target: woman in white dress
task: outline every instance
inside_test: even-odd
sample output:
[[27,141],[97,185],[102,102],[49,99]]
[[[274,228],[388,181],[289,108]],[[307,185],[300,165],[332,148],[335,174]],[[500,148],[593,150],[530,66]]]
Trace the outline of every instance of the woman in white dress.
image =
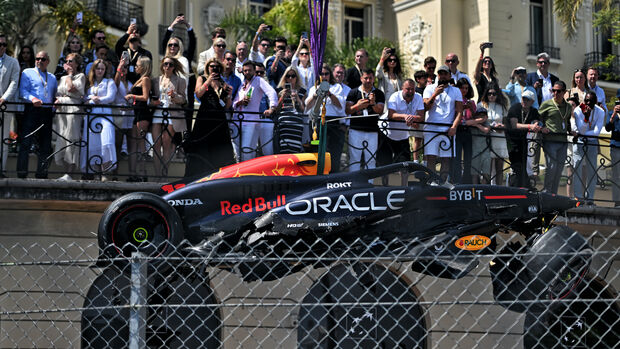
[[508,158],[508,153],[504,129],[503,119],[507,112],[509,103],[507,98],[496,83],[490,81],[481,99],[480,105],[487,109],[488,121],[491,131],[491,169],[495,169],[495,185],[503,185],[503,171],[505,164],[505,159]]
[[71,53],[66,57],[63,69],[68,73],[62,77],[58,85],[55,104],[57,104],[56,121],[58,136],[55,143],[55,152],[54,156],[56,164],[63,166],[65,173],[59,180],[72,180],[71,173],[76,173],[79,165],[81,127],[82,121],[81,115],[82,109],[78,106],[63,105],[66,104],[81,104],[83,99],[86,79],[84,74],[79,71],[82,61],[81,55],[75,53]]
[[[167,108],[180,109],[186,102],[186,80],[182,78],[184,72],[183,67],[179,61],[172,57],[166,56],[162,61],[160,67],[161,76],[155,80],[154,89],[160,100],[152,102],[162,108],[155,111],[152,123],[152,131],[154,142],[154,151],[155,153],[154,164],[156,180],[167,178],[167,173],[168,165],[172,158],[174,150],[172,139],[177,131],[183,133],[186,129],[186,124],[183,110],[167,110]],[[169,114],[164,116],[164,110]]]
[[87,94],[86,101],[92,108],[91,115],[84,116],[84,130],[83,138],[87,143],[87,149],[83,149],[81,158],[82,170],[87,173],[100,172],[102,181],[106,181],[109,179],[104,174],[116,167],[117,160],[115,148],[115,131],[114,122],[111,116],[112,112],[110,108],[102,105],[112,104],[116,96],[117,89],[113,79],[105,78],[106,74],[106,65],[103,60],[97,59],[94,63],[88,77],[89,87]]

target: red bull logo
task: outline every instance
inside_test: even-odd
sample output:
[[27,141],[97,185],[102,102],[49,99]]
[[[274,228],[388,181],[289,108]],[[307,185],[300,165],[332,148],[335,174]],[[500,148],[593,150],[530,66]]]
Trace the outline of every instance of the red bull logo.
[[259,212],[270,210],[277,207],[282,206],[286,204],[286,195],[278,195],[275,200],[267,201],[264,197],[250,198],[249,197],[248,201],[242,204],[233,204],[229,201],[221,201],[220,203],[222,216],[229,215],[235,215],[240,213],[244,213]]
[[471,235],[459,238],[455,243],[456,247],[463,250],[473,251],[474,250],[480,250],[490,245],[491,241],[489,237],[478,235]]

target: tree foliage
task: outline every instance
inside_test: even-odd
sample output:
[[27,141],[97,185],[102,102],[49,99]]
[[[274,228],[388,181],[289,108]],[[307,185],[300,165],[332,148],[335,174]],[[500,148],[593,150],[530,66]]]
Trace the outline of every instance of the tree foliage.
[[41,30],[37,30],[37,26],[42,25],[46,17],[45,11],[41,1],[33,0],[0,0],[0,31],[6,35],[8,40],[9,44],[13,45],[16,50],[25,45],[37,46],[46,42]]
[[[55,32],[58,37],[63,38],[67,38],[73,27],[75,32],[82,40],[85,46],[90,46],[92,43],[89,37],[94,30],[104,30],[106,26],[97,14],[87,9],[82,1],[76,0],[59,1],[55,7],[50,7],[46,14],[46,19]],[[83,21],[81,25],[76,25],[75,20],[78,12],[83,12]],[[114,40],[107,34],[107,41],[109,46]]]
[[[566,38],[573,39],[576,35],[579,23],[578,18],[578,12],[582,7],[585,0],[554,0],[554,12],[562,26]],[[599,5],[602,10],[606,10],[610,9],[613,2],[613,0],[592,0],[592,7]]]
[[262,18],[243,7],[239,8],[237,7],[228,12],[227,12],[218,25],[226,30],[228,42],[231,43],[230,39],[237,40],[243,40],[249,42],[251,42],[259,25],[263,22]]

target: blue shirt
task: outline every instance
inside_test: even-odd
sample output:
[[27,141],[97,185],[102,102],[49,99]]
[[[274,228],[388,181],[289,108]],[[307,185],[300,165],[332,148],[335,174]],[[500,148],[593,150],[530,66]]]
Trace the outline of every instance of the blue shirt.
[[613,108],[607,113],[607,117],[605,119],[606,130],[612,132],[612,139],[610,143],[611,145],[616,147],[620,147],[620,140],[614,140],[613,137],[616,134],[620,134],[620,118],[616,118],[616,119],[613,124],[611,129],[606,125],[610,123],[609,122],[613,113]]
[[33,98],[37,98],[46,104],[50,104],[54,102],[57,89],[57,81],[54,75],[49,72],[41,72],[37,67],[25,69],[22,73],[20,83],[20,97],[28,102],[32,103]]
[[226,77],[222,74],[221,76],[226,83],[231,86],[233,90],[232,91],[231,98],[237,95],[238,90],[241,85],[242,82],[240,78],[238,77],[233,73],[231,73],[230,76]]
[[522,96],[521,98],[522,92],[529,90],[534,93],[535,97],[533,107],[539,110],[539,105],[536,90],[531,86],[527,85],[523,87],[517,82],[510,82],[506,85],[506,89],[502,91],[504,92],[509,96],[510,100],[510,104],[513,105],[521,102]]
[[270,85],[275,89],[279,83],[287,68],[287,65],[280,59],[278,62],[277,68],[275,72],[272,72],[271,67],[276,57],[272,56],[267,60],[265,64],[267,77]]

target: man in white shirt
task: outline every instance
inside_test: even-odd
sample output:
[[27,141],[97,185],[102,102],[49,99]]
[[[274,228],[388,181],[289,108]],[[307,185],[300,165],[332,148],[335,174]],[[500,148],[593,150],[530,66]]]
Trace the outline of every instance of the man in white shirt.
[[435,84],[427,86],[423,95],[425,107],[428,111],[427,123],[424,128],[425,156],[427,160],[428,167],[434,170],[439,156],[441,163],[441,174],[445,176],[449,173],[449,167],[451,158],[455,156],[454,149],[454,138],[457,128],[461,121],[462,115],[462,95],[459,89],[450,85],[451,73],[448,67],[444,65],[437,69],[438,76]]
[[[241,162],[255,157],[259,139],[259,128],[256,121],[266,118],[270,118],[274,111],[278,100],[277,94],[267,81],[255,75],[255,69],[254,62],[248,61],[243,64],[244,81],[242,85],[233,100],[233,107],[235,111],[234,120],[235,118],[241,132],[241,145],[240,154]],[[264,94],[268,95],[269,103],[269,108],[263,114],[259,114],[261,100]],[[264,139],[261,142],[273,141]]]
[[590,90],[595,92],[597,97],[597,103],[600,107],[604,109],[606,114],[607,114],[606,98],[605,93],[603,89],[597,85],[597,82],[599,77],[599,73],[598,68],[594,67],[589,67],[587,73],[587,88]]
[[224,29],[220,27],[216,27],[211,34],[212,46],[208,49],[200,53],[197,68],[198,76],[203,75],[204,73],[204,66],[207,61],[212,58],[215,57],[215,53],[213,45],[218,37],[219,38],[226,39],[226,33]]
[[[8,43],[4,34],[0,34],[0,107],[7,102],[14,102],[18,95],[20,68],[18,61],[14,58],[7,55],[6,50]],[[0,125],[2,129],[2,137],[0,140],[0,151],[2,155],[0,166],[0,178],[5,177],[7,156],[9,151],[8,146],[4,144],[4,140],[8,139],[13,117],[13,111],[15,111],[15,105],[9,105],[3,113],[0,113],[1,120]]]
[[271,46],[271,42],[268,38],[260,37],[264,31],[270,30],[268,25],[264,24],[261,24],[258,29],[252,43],[250,54],[250,60],[263,64],[269,55],[270,50]]
[[241,79],[242,80],[244,79],[244,75],[242,69],[244,63],[248,61],[248,44],[244,41],[238,41],[237,43],[236,50],[235,48],[237,57],[235,65],[235,75]]
[[454,53],[450,53],[446,56],[445,61],[445,65],[448,67],[451,74],[451,80],[452,78],[455,84],[460,78],[466,78],[469,82],[471,86],[474,86],[471,82],[470,78],[464,73],[458,70],[457,68],[460,62],[458,56]]
[[[388,119],[386,133],[392,153],[392,162],[409,161],[411,158],[411,153],[409,141],[409,131],[422,126],[416,123],[424,121],[424,102],[421,96],[415,92],[415,82],[411,79],[406,79],[403,83],[402,90],[394,93],[388,98]],[[407,185],[408,175],[406,172],[401,172],[401,181],[403,186]]]

